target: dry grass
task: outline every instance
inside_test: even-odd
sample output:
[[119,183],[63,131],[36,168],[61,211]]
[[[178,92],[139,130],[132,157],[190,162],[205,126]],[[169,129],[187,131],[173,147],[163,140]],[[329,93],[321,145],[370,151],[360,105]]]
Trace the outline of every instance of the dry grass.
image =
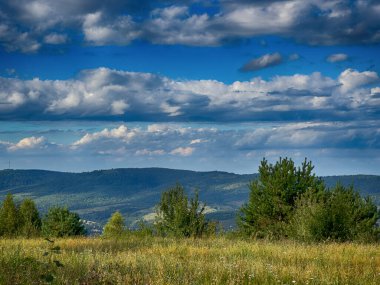
[[[221,237],[213,239],[191,240],[181,240],[158,238],[144,238],[131,237],[121,240],[104,240],[97,238],[59,239],[54,244],[61,247],[61,252],[45,256],[43,254],[49,246],[48,242],[41,239],[35,240],[0,240],[0,284],[49,284],[43,279],[50,275],[54,276],[51,284],[223,284],[380,284],[380,245],[367,245],[347,243],[339,244],[334,243],[322,244],[303,244],[292,242],[274,242],[231,240]],[[53,261],[58,260],[65,266],[57,267]]]

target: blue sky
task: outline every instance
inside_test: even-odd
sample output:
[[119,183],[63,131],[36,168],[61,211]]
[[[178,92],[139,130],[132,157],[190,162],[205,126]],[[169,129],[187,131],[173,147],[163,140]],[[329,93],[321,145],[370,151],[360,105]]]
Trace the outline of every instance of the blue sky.
[[379,175],[380,149],[380,1],[313,0],[237,1],[222,0],[218,1],[130,1],[114,0],[105,2],[96,0],[66,1],[41,0],[19,1],[0,1],[0,168],[6,168],[10,159],[12,168],[36,168],[69,171],[77,171],[121,167],[163,167],[202,170],[222,170],[239,173],[255,173],[260,160],[265,157],[272,161],[287,155],[300,163],[306,156],[314,162],[317,174],[326,175],[362,173]]

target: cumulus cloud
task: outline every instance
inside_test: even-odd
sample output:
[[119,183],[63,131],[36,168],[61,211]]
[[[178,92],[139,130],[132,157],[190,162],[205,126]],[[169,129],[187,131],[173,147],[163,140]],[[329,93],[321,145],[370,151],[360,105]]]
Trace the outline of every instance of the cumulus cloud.
[[107,128],[99,132],[92,133],[88,133],[79,140],[73,143],[73,147],[76,147],[93,143],[94,141],[105,140],[111,139],[111,140],[115,139],[120,140],[124,142],[127,142],[132,139],[135,135],[136,134],[134,130],[128,130],[128,128],[124,125],[122,125],[117,128],[109,130]]
[[104,15],[100,12],[94,12],[96,13],[87,14],[84,18],[83,26],[83,30],[85,37],[86,41],[95,45],[105,45],[116,44],[123,45],[128,44],[139,36],[140,32],[136,28],[135,24],[131,16],[119,16],[114,19],[105,19]]
[[[76,78],[65,80],[23,80],[15,78],[0,78],[0,119],[32,119],[36,120],[57,119],[79,119],[95,120],[99,119],[133,121],[250,121],[263,120],[327,120],[332,119],[347,120],[357,115],[374,119],[379,117],[374,108],[380,103],[371,95],[371,88],[379,87],[379,77],[375,71],[358,71],[350,68],[342,72],[336,80],[316,72],[308,75],[296,74],[289,76],[276,76],[269,80],[264,80],[258,77],[253,78],[249,81],[238,81],[228,84],[213,80],[174,80],[170,78],[149,73],[141,73],[99,68],[81,72]],[[345,109],[344,113],[338,112]]]
[[243,65],[240,69],[241,71],[246,72],[259,70],[268,67],[278,65],[282,62],[282,56],[278,53],[275,53],[271,54],[266,54],[262,56],[252,60]]
[[220,36],[210,26],[212,25],[209,15],[205,13],[200,15],[196,14],[191,15],[188,8],[184,6],[172,6],[165,8],[153,10],[151,14],[152,18],[145,23],[143,27],[143,37],[154,43],[161,44],[179,44],[195,46],[214,46],[220,44]]
[[341,84],[341,89],[343,92],[347,92],[354,89],[370,84],[379,82],[379,77],[377,73],[373,71],[368,71],[360,72],[356,70],[352,69],[347,69],[341,73],[338,79]]
[[[337,0],[333,1],[313,0],[271,1],[221,1],[213,3],[214,12],[210,13],[208,9],[199,9],[202,5],[207,6],[201,1],[164,1],[154,2],[149,0],[133,1],[111,0],[105,6],[104,1],[96,0],[72,1],[34,0],[32,1],[21,0],[17,1],[1,1],[0,6],[0,36],[3,47],[9,51],[36,52],[44,43],[53,44],[62,44],[67,42],[63,37],[55,34],[71,34],[83,36],[87,44],[98,45],[118,44],[125,45],[138,38],[159,44],[177,44],[203,46],[212,46],[221,45],[232,40],[263,35],[278,35],[315,45],[350,44],[368,44],[380,42],[380,25],[378,19],[380,12],[380,4],[376,1],[351,1]],[[198,9],[193,9],[193,5],[197,5]]]
[[347,54],[339,53],[337,54],[333,54],[327,57],[327,61],[332,63],[346,61],[348,59],[348,55]]
[[29,137],[21,139],[20,141],[14,144],[11,144],[8,148],[8,150],[13,151],[23,150],[27,149],[31,149],[41,147],[45,142],[45,138],[43,137],[37,137],[31,136],[33,137]]

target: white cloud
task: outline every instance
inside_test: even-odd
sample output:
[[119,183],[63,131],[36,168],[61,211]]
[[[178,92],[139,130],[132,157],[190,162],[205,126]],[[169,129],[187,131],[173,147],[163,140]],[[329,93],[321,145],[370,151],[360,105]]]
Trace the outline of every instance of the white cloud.
[[372,88],[371,91],[371,95],[374,96],[378,96],[376,97],[380,98],[380,87],[374,87],[376,88]]
[[[343,71],[337,79],[324,76],[318,71],[308,75],[298,74],[287,76],[276,76],[269,80],[264,80],[259,77],[253,78],[249,81],[238,81],[228,84],[214,80],[176,80],[153,74],[121,71],[104,68],[82,71],[77,78],[66,80],[24,80],[13,78],[0,78],[0,114],[0,118],[33,119],[37,120],[54,118],[63,119],[114,119],[130,121],[142,120],[151,121],[225,121],[282,120],[311,120],[320,118],[317,112],[322,112],[325,119],[337,118],[337,109],[346,107],[346,118],[357,109],[359,99],[361,109],[368,107],[367,115],[374,115],[373,108],[377,103],[362,99],[371,97],[371,88],[380,87],[372,85],[379,83],[379,77],[375,71],[360,71],[349,69]],[[303,112],[298,115],[292,111]]]
[[194,152],[195,148],[191,147],[179,147],[175,149],[170,152],[170,154],[175,155],[186,156],[190,156]]
[[[265,156],[277,160],[279,156],[289,156],[302,159],[305,155],[312,159],[327,157],[334,162],[338,157],[361,158],[366,155],[369,160],[379,156],[377,151],[380,147],[380,132],[377,120],[365,120],[367,121],[337,122],[267,123],[221,124],[217,127],[206,125],[184,123],[172,124],[157,124],[149,126],[133,123],[134,127],[107,122],[108,128],[98,131],[93,130],[99,127],[98,123],[82,124],[80,128],[72,129],[72,125],[61,131],[65,138],[61,135],[57,136],[55,127],[51,131],[38,129],[32,129],[28,131],[32,136],[19,141],[11,142],[0,142],[0,156],[11,159],[13,164],[19,167],[49,168],[64,167],[68,170],[109,168],[114,167],[146,167],[157,166],[175,168],[195,168],[199,170],[222,170],[250,172],[257,171],[256,164]],[[68,138],[76,137],[78,133],[82,133],[82,138],[78,139],[81,143],[77,145],[68,143]],[[48,143],[52,138],[61,140],[59,145]],[[15,151],[8,148],[17,146],[23,146]],[[128,140],[128,133],[134,133],[132,138]],[[87,131],[80,130],[86,124]],[[45,141],[41,141],[41,130]]]
[[163,155],[165,154],[165,151],[161,149],[157,150],[153,150],[143,149],[142,150],[138,150],[134,153],[137,155],[142,156],[146,156]]
[[121,125],[117,128],[111,130],[107,129],[107,128],[99,132],[85,134],[81,139],[77,141],[72,144],[74,148],[77,147],[90,144],[91,143],[104,139],[115,139],[120,140],[124,142],[127,142],[133,138],[136,134],[136,130],[129,130],[125,125]]
[[254,71],[262,69],[268,67],[280,64],[282,61],[282,56],[278,53],[275,53],[271,54],[266,54],[258,58],[252,60],[247,63],[241,67],[241,70],[246,72],[250,71]]
[[42,146],[45,142],[45,138],[43,137],[37,137],[31,136],[33,137],[29,137],[21,139],[19,142],[8,147],[8,150],[12,151],[16,151],[20,150],[37,148],[38,147]]
[[139,36],[140,32],[136,29],[135,24],[131,16],[119,16],[111,20],[105,20],[103,16],[102,12],[99,11],[95,13],[88,14],[84,17],[83,28],[83,32],[87,41],[95,45],[100,45],[119,44],[123,45],[128,44]]
[[290,38],[313,45],[354,44],[380,43],[379,7],[377,1],[358,1],[354,2],[341,0],[328,1],[320,0],[266,1],[217,1],[213,4],[218,12],[212,13],[193,8],[192,4],[203,5],[200,1],[181,2],[189,6],[184,6],[175,1],[164,1],[158,8],[150,1],[131,1],[113,0],[104,5],[104,1],[96,0],[73,1],[37,0],[19,0],[1,2],[0,25],[0,33],[1,43],[7,51],[35,52],[39,50],[43,43],[52,44],[61,44],[67,41],[63,36],[54,36],[54,34],[73,34],[78,38],[82,37],[87,44],[96,45],[129,45],[133,40],[140,39],[159,44],[178,44],[196,46],[216,46],[241,38],[249,38],[260,35],[275,35]]
[[192,141],[191,139],[190,145],[195,144],[207,143],[208,141],[209,140],[197,139],[193,139]]
[[63,34],[52,33],[47,35],[44,38],[44,42],[48,44],[50,44],[57,45],[66,43],[68,39],[67,35]]
[[347,54],[339,53],[337,54],[333,54],[327,57],[327,61],[332,63],[346,61],[348,59],[348,55]]
[[179,44],[195,46],[214,46],[220,44],[220,37],[216,32],[208,27],[212,24],[210,21],[210,16],[206,13],[198,15],[190,15],[189,8],[182,6],[169,6],[171,7],[162,8],[153,10],[151,14],[152,19],[146,21],[143,26],[143,37],[149,39],[151,42],[159,44]]
[[112,106],[111,111],[112,109],[111,113],[116,115],[120,115],[125,113],[129,106],[124,100],[117,100],[113,102],[112,101],[111,108]]
[[360,72],[356,70],[352,69],[347,69],[341,73],[338,79],[338,81],[342,84],[341,88],[342,92],[346,92],[353,91],[353,89],[364,86],[368,84],[375,83],[379,82],[379,77],[377,73],[373,71],[368,71]]

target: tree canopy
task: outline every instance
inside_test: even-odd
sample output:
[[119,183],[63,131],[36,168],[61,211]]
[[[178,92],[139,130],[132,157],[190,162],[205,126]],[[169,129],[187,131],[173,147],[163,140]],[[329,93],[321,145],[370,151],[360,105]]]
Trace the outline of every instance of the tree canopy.
[[363,198],[351,187],[344,187],[339,184],[329,190],[322,181],[313,172],[314,167],[310,161],[304,160],[301,166],[296,167],[292,159],[281,158],[274,164],[268,163],[267,159],[262,160],[259,169],[259,178],[249,184],[250,192],[248,202],[243,205],[238,216],[238,226],[241,233],[251,236],[260,237],[278,238],[291,236],[297,239],[306,240],[326,240],[330,239],[343,241],[348,240],[367,240],[376,238],[378,231],[376,224],[379,214],[376,206],[370,198]]
[[86,232],[83,224],[82,223],[78,214],[71,212],[65,207],[51,207],[48,212],[43,218],[42,223],[42,232],[45,236],[58,237],[63,237],[80,235],[84,235]]
[[110,218],[104,228],[103,232],[103,236],[108,238],[112,238],[121,237],[126,233],[125,220],[121,213],[117,210]]
[[205,217],[205,204],[201,205],[199,201],[198,191],[189,201],[184,189],[181,185],[178,184],[162,193],[160,202],[157,206],[156,228],[159,234],[164,235],[168,235],[180,237],[198,237],[212,232],[215,228],[212,223],[208,222]]
[[0,209],[0,234],[5,236],[10,237],[17,235],[18,231],[19,219],[18,211],[12,195],[8,193],[4,200]]
[[37,236],[40,234],[41,228],[41,221],[39,213],[37,208],[33,200],[32,200],[28,198],[23,200],[19,208],[20,234],[25,237],[30,237]]

